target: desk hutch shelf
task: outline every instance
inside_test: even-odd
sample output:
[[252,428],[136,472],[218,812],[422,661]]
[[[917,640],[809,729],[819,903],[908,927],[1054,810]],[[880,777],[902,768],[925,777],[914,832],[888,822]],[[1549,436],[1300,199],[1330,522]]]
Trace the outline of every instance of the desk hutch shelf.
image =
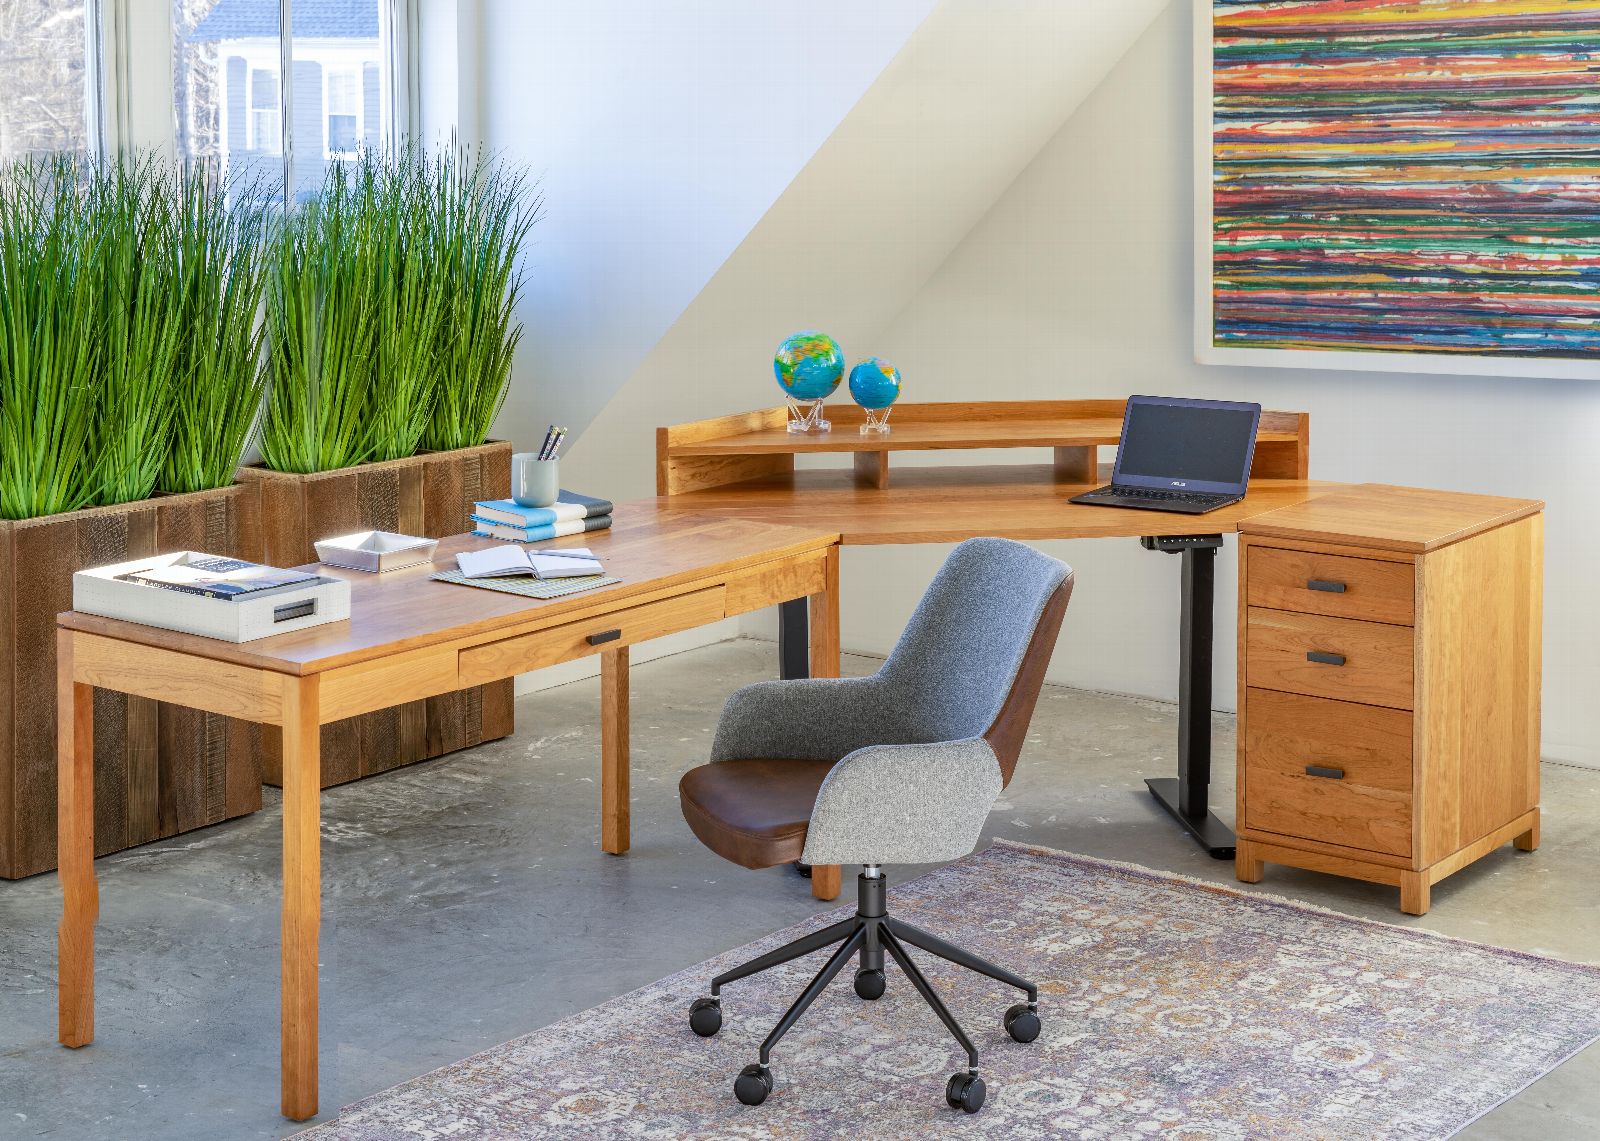
[[[1099,476],[1099,446],[1119,443],[1125,399],[1092,400],[906,404],[894,406],[889,434],[861,434],[864,411],[853,404],[829,405],[826,412],[834,430],[819,434],[797,434],[787,431],[788,410],[782,406],[657,429],[657,495],[667,496],[792,473],[800,455],[850,455],[856,485],[886,490],[890,485],[890,453],[928,451],[1033,448],[1051,450],[1054,483],[1093,484]],[[1305,480],[1309,461],[1309,415],[1296,412],[1262,412],[1252,476],[1258,479]]]

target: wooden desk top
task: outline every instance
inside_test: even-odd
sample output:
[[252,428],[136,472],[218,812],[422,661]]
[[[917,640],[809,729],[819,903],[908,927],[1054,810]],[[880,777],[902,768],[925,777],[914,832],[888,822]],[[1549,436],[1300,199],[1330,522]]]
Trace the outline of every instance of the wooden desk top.
[[[759,519],[776,524],[819,527],[840,533],[844,545],[949,543],[980,535],[1030,540],[1235,532],[1243,519],[1297,504],[1351,485],[1299,480],[1253,480],[1243,501],[1202,516],[1069,504],[1067,499],[1096,485],[1059,483],[1050,465],[1003,465],[897,468],[892,486],[884,489],[861,487],[849,470],[797,470],[659,498],[655,502],[667,509],[728,518]],[[1102,465],[1106,482],[1110,467]]]
[[603,559],[607,573],[623,580],[617,585],[548,601],[431,580],[435,569],[454,569],[456,552],[493,546],[500,541],[460,535],[441,540],[433,565],[378,575],[311,564],[320,573],[352,582],[352,618],[284,635],[238,644],[73,611],[58,616],[62,627],[282,673],[307,674],[477,635],[507,636],[627,607],[675,592],[678,587],[835,544],[839,534],[813,523],[798,526],[747,518],[723,518],[662,511],[649,500],[617,507],[612,529],[534,544],[535,548],[589,546]]
[[1424,553],[1541,511],[1545,504],[1535,500],[1373,484],[1339,487],[1311,500],[1243,520],[1237,529],[1242,533],[1257,536],[1344,543],[1353,546],[1412,553]]

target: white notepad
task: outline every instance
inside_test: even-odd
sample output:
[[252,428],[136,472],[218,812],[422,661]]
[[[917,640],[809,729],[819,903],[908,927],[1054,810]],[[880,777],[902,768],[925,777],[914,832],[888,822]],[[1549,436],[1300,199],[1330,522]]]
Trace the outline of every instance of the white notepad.
[[486,578],[528,575],[541,580],[596,576],[604,573],[601,561],[587,548],[563,550],[533,550],[517,545],[503,545],[476,551],[461,552],[456,555],[459,570],[468,578]]

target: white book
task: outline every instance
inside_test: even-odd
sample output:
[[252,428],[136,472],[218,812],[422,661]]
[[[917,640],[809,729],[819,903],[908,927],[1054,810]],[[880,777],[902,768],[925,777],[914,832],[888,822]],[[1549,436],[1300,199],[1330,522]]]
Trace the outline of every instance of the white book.
[[596,576],[604,573],[601,561],[587,548],[563,550],[532,550],[521,546],[507,545],[476,551],[461,552],[456,555],[459,571],[468,578],[485,578],[530,575],[538,580]]

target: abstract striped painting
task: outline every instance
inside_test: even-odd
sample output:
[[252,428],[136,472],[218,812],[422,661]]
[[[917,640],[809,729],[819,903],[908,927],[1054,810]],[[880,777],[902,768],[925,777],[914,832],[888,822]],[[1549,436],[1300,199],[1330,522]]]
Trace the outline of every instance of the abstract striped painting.
[[1207,0],[1211,19],[1211,346],[1226,349],[1428,354],[1524,360],[1517,373],[1536,376],[1540,358],[1550,361],[1552,375],[1589,375],[1555,362],[1592,362],[1600,378],[1600,0]]

